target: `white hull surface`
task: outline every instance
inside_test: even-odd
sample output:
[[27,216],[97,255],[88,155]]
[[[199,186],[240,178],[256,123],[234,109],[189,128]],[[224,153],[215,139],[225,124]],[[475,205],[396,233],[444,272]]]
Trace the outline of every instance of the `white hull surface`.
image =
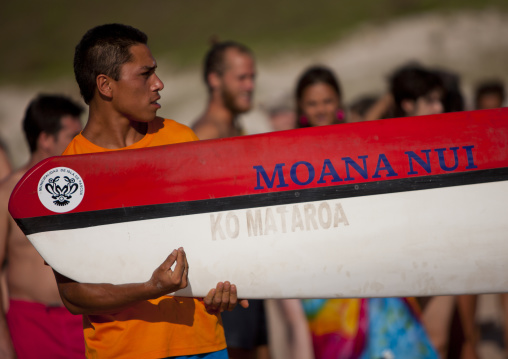
[[188,287],[177,294],[183,296],[204,296],[219,281],[229,280],[237,285],[243,298],[313,298],[417,296],[498,292],[508,292],[508,181],[501,181],[421,190],[280,205],[134,221],[75,229],[42,232],[29,235],[30,240],[45,259],[54,269],[79,282],[119,284],[148,281],[154,269],[176,248],[184,246],[190,266]]

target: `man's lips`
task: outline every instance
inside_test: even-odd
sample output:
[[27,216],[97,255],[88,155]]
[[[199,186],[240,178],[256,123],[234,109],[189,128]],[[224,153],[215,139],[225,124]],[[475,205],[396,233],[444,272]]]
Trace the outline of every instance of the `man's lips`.
[[157,106],[159,108],[162,106],[156,101],[160,100],[161,97],[160,96],[156,96],[158,97],[156,98],[152,101],[151,100],[151,104]]

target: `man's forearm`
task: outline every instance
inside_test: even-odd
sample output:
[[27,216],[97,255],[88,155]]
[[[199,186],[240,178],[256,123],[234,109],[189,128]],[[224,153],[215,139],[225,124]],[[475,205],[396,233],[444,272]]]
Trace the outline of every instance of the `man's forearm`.
[[80,283],[70,280],[55,272],[61,297],[64,304],[69,311],[73,314],[87,314],[91,315],[98,314],[108,314],[117,312],[141,301],[156,298],[168,293],[160,293],[159,289],[147,283],[126,284],[122,285],[104,284],[96,284]]
[[[174,292],[187,286],[188,265],[183,247],[173,251],[159,267],[155,269],[150,280],[144,283],[137,283],[117,285],[109,284],[101,284],[79,283],[64,276],[55,271],[54,272],[61,298],[64,304],[69,311],[74,314],[105,314],[118,312],[140,301],[157,298],[163,295]],[[174,270],[170,269],[176,261]]]

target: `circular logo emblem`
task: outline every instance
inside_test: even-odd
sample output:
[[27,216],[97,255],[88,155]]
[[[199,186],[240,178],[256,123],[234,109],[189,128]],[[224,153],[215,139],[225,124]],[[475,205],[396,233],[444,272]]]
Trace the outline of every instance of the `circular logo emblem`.
[[84,196],[85,188],[82,180],[78,173],[71,169],[66,167],[57,167],[46,172],[41,178],[38,185],[38,195],[41,202],[45,207],[51,211],[59,213],[69,212],[77,207],[81,202]]

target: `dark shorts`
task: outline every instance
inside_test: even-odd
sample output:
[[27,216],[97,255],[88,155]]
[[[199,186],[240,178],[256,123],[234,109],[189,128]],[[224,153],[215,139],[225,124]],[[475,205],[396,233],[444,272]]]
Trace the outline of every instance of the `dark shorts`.
[[228,359],[228,356],[227,349],[224,349],[219,351],[210,353],[201,354],[186,356],[169,357],[165,359]]
[[238,348],[246,350],[252,350],[258,346],[267,345],[268,341],[266,317],[263,300],[249,300],[249,306],[247,309],[243,308],[238,304],[233,311],[221,313],[224,327],[227,345],[230,348]]
[[44,358],[61,359],[81,359],[85,358],[85,350],[82,319],[81,315],[72,315],[66,308],[58,306],[53,307],[38,303],[15,300],[10,300],[9,310],[6,315],[7,322],[16,352],[19,359]]

